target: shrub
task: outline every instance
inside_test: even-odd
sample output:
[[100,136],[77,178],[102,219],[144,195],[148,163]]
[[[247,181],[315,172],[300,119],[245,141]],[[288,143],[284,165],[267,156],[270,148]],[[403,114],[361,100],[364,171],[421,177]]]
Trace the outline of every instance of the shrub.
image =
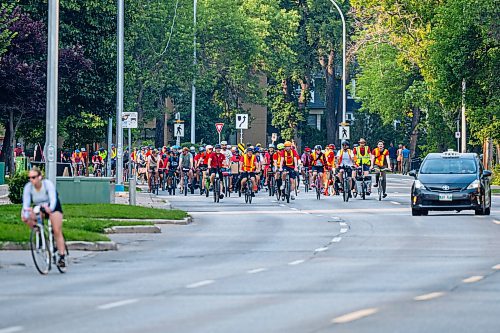
[[28,171],[24,171],[24,172],[17,173],[10,178],[8,182],[9,188],[9,198],[12,203],[17,204],[22,203],[22,199],[23,191],[25,184],[29,182]]
[[494,168],[493,172],[493,176],[492,183],[494,185],[500,185],[500,164],[497,164]]

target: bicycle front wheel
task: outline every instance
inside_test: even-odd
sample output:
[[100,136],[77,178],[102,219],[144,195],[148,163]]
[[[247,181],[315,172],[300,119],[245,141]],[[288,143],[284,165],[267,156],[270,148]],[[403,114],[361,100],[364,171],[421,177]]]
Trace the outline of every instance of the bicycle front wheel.
[[40,274],[47,275],[51,268],[51,252],[49,242],[48,232],[47,228],[43,227],[41,229],[37,227],[32,228],[30,238],[30,245],[32,257],[36,268]]

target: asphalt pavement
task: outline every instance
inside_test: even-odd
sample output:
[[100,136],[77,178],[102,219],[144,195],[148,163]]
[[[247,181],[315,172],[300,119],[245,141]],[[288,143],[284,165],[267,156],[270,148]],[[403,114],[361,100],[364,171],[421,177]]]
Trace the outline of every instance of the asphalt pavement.
[[380,203],[374,196],[364,200],[357,198],[345,203],[338,197],[323,197],[318,201],[314,194],[301,192],[290,204],[278,202],[264,192],[257,195],[252,204],[245,204],[242,197],[225,198],[218,204],[200,195],[172,197],[161,193],[174,207],[189,211],[195,221],[188,226],[163,225],[161,234],[113,235],[113,239],[121,245],[119,251],[100,253],[75,253],[67,274],[52,272],[47,276],[39,276],[33,267],[29,252],[21,251],[0,253],[0,332],[341,332],[499,332],[500,321],[500,197],[493,198],[492,216],[475,216],[473,212],[449,213],[430,212],[429,216],[412,217],[409,206],[410,177],[396,175],[389,178],[389,196]]

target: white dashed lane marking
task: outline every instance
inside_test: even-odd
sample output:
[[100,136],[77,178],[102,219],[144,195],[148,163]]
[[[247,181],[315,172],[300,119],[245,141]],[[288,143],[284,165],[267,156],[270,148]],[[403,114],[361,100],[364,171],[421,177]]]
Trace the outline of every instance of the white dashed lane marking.
[[413,299],[416,301],[426,301],[431,300],[442,296],[446,293],[442,292],[432,292],[434,293],[430,293],[418,296]]
[[491,268],[494,270],[500,270],[500,264],[498,264],[494,266]]
[[266,271],[268,270],[265,268],[256,268],[258,269],[253,269],[246,272],[249,274],[254,274]]
[[302,263],[306,261],[304,260],[298,260],[290,262],[289,261],[288,265],[292,266],[301,264]]
[[341,228],[340,231],[340,233],[346,233],[348,230],[348,228]]
[[493,220],[493,224],[494,223],[498,225],[500,225],[500,220]]
[[341,241],[342,239],[342,237],[336,237],[332,239],[331,242],[332,243],[337,243]]
[[401,203],[395,201],[391,201],[391,203],[397,205],[401,205]]
[[461,281],[464,283],[474,283],[482,280],[483,278],[484,280],[484,276],[472,276],[468,278],[467,278]]
[[338,324],[342,324],[350,322],[364,318],[372,315],[378,312],[378,308],[367,308],[369,309],[365,309],[346,314],[333,319],[332,323]]
[[129,300],[124,300],[116,302],[106,304],[98,306],[97,309],[103,310],[107,310],[110,309],[127,305],[132,304],[138,302],[138,299],[127,299]]
[[329,249],[327,248],[329,247],[323,247],[315,249],[315,252],[323,252]]
[[214,283],[216,281],[212,280],[206,280],[202,281],[187,285],[186,288],[190,289],[197,288],[209,285]]
[[1,329],[0,328],[0,333],[12,333],[19,332],[23,330],[23,327],[21,326],[11,326],[13,327],[9,327]]

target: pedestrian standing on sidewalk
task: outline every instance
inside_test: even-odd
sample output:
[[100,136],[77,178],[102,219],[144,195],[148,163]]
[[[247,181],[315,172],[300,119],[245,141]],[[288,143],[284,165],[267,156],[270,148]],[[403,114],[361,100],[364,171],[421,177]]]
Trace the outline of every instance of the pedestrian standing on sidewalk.
[[[390,160],[391,161],[391,165],[395,168],[396,164],[397,166],[397,153],[398,149],[396,148],[392,142],[390,143],[390,147],[388,148]],[[395,173],[397,172],[396,168],[394,171]]]
[[404,175],[408,174],[410,166],[410,159],[411,151],[408,149],[407,149],[405,145],[403,145],[402,154],[403,163],[403,167],[402,171],[403,175]]
[[398,145],[397,156],[397,166],[396,168],[397,172],[402,173],[402,165],[403,159],[402,155],[403,145],[401,144]]

